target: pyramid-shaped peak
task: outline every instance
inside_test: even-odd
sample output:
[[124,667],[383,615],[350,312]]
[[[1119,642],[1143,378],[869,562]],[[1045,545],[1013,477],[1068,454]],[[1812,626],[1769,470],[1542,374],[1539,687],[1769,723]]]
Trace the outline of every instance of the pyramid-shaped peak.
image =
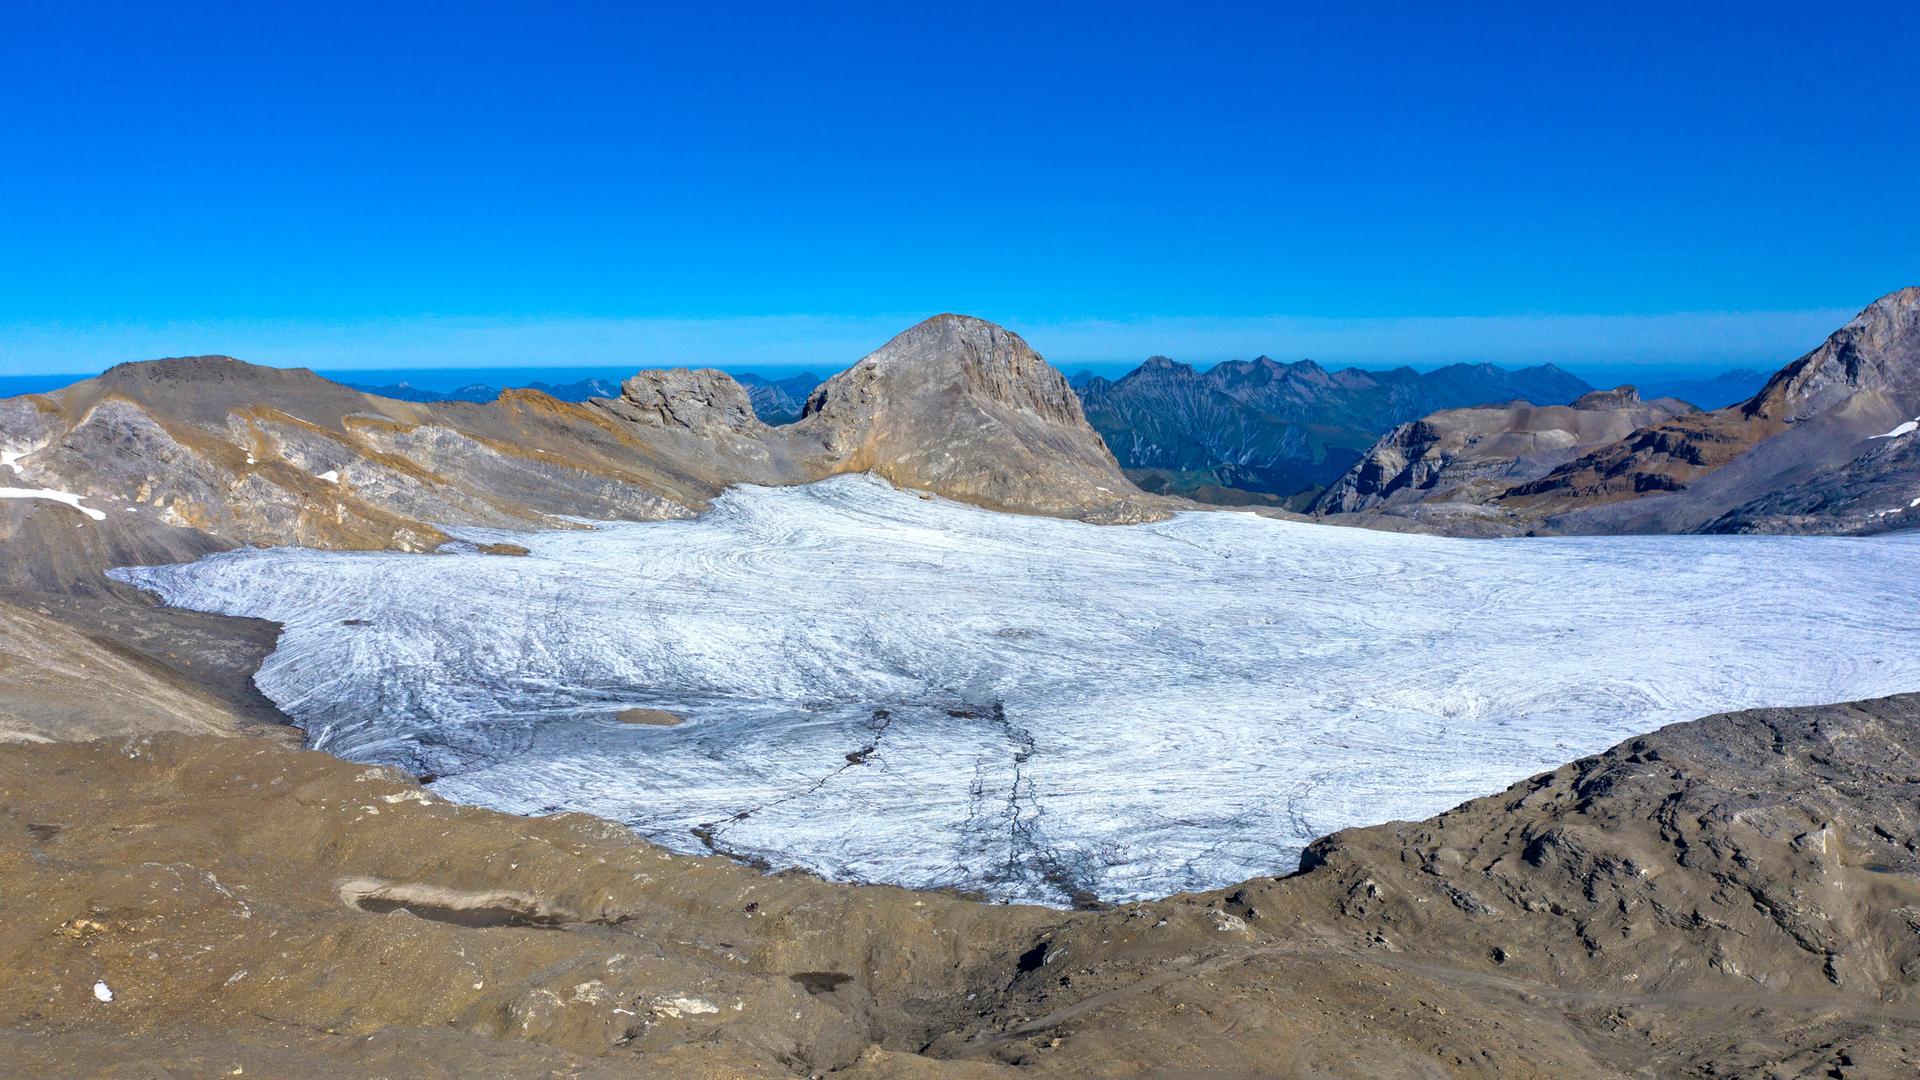
[[871,397],[869,390],[886,385],[885,396],[898,400],[923,392],[944,389],[1008,401],[1023,401],[1040,410],[1072,412],[1071,420],[1080,421],[1077,399],[1064,376],[1048,364],[1017,334],[988,320],[948,313],[931,317],[905,330],[847,370],[821,384],[808,399],[806,416],[831,409],[836,400],[845,405]]
[[1019,335],[991,321],[958,313],[944,313],[928,318],[900,333],[866,359],[894,361],[936,358],[957,349],[975,353],[1007,352],[1033,355],[1033,350]]
[[1909,286],[1892,292],[1880,298],[1863,310],[1834,336],[1851,333],[1875,344],[1881,344],[1890,336],[1896,334],[1911,334],[1920,320],[1920,286]]
[[794,430],[816,440],[841,471],[871,471],[898,484],[942,492],[990,505],[1053,513],[1106,513],[1136,492],[1085,418],[1079,399],[1066,379],[1015,333],[984,319],[947,313],[920,322],[814,390]]

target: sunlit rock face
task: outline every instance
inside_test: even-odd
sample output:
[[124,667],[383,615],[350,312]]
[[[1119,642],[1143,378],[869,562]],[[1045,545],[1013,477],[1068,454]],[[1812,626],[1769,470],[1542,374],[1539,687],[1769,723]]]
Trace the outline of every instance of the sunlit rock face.
[[[802,487],[733,489],[699,520],[605,526],[593,532],[462,533],[473,544],[511,540],[527,557],[256,550],[116,573],[184,606],[280,620],[287,632],[257,682],[326,751],[433,774],[440,794],[518,812],[581,810],[619,820],[676,849],[715,849],[846,879],[951,887],[1018,901],[1123,900],[1292,870],[1304,843],[1335,828],[1423,816],[1666,722],[1738,707],[1850,700],[1920,687],[1919,541],[1900,539],[1662,537],[1464,541],[1203,513],[1128,528],[1001,514],[903,493],[861,476]],[[621,723],[626,708],[664,709],[685,719],[677,727]]]

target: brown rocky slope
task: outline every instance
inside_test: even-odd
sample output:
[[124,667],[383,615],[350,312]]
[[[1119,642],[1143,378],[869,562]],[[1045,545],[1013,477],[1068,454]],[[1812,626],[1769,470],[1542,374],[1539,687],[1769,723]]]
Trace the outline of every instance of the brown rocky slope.
[[1316,514],[1395,513],[1421,518],[1450,511],[1465,516],[1489,514],[1482,506],[1515,484],[1531,480],[1597,446],[1609,444],[1645,426],[1696,411],[1676,399],[1643,400],[1632,386],[1622,386],[1609,391],[1593,391],[1564,406],[1540,406],[1521,401],[1440,411],[1394,429],[1374,444],[1367,454],[1315,500],[1309,511]]

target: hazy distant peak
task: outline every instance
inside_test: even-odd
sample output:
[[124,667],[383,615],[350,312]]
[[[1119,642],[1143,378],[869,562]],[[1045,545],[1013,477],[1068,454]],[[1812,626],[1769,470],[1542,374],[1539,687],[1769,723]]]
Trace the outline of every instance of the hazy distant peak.
[[1615,409],[1640,403],[1641,397],[1637,389],[1630,385],[1621,385],[1608,390],[1596,390],[1581,396],[1571,403],[1571,408],[1583,410]]

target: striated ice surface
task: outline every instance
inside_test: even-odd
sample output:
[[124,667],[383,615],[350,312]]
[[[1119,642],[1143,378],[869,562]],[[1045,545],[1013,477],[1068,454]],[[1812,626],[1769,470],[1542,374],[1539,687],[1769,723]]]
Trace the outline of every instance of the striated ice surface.
[[[1340,827],[1423,816],[1671,721],[1738,707],[1829,702],[1920,688],[1920,545],[1910,538],[1670,537],[1467,541],[1282,522],[1222,511],[1121,528],[1000,514],[907,494],[856,476],[793,489],[735,488],[701,519],[511,536],[530,556],[242,551],[183,565],[116,571],[181,606],[280,620],[287,630],[256,681],[324,750],[435,775],[440,794],[516,812],[578,810],[618,819],[664,844],[808,867],[834,878],[957,887],[1012,901],[1126,900],[1291,870],[1304,843]],[[628,706],[673,710],[687,723],[661,728],[615,721]],[[465,532],[476,543],[510,534]]]

